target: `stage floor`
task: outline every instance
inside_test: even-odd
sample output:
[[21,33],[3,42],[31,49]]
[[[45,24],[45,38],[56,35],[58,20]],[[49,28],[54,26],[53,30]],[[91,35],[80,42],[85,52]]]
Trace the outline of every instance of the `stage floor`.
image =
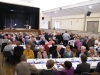
[[8,30],[0,30],[0,32],[38,32],[40,30],[32,29],[20,29],[22,28],[18,29]]

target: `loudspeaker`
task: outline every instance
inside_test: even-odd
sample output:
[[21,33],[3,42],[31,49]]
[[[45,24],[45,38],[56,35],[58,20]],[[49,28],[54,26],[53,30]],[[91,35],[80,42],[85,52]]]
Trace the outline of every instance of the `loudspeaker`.
[[44,17],[42,17],[42,20],[44,20]]
[[91,15],[91,12],[89,10],[86,15],[89,16]]

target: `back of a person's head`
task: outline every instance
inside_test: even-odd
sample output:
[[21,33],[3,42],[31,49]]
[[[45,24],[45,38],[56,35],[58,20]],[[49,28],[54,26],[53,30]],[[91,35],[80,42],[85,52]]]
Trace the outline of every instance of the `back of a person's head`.
[[12,43],[9,39],[7,43],[8,45],[12,44]]
[[16,44],[18,46],[21,44],[20,41],[17,41]]
[[47,61],[46,66],[48,69],[52,68],[54,65],[54,61],[50,59],[50,60]]
[[64,64],[66,68],[66,69],[70,69],[72,67],[72,63],[69,61],[65,61]]
[[96,72],[94,72],[90,75],[100,75],[100,73]]
[[84,53],[82,56],[81,54],[81,60],[82,62],[86,62],[87,61],[87,57]]
[[27,60],[27,56],[26,55],[22,55],[20,59],[22,60],[20,61],[26,61]]

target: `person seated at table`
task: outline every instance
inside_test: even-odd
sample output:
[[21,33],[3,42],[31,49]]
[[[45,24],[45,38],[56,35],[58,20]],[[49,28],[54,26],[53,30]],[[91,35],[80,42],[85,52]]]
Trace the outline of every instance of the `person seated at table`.
[[88,52],[88,57],[98,57],[98,54],[96,50],[94,50],[94,47],[90,47],[89,49],[90,49]]
[[89,50],[89,48],[87,44],[87,41],[89,40],[85,39],[82,43],[82,46],[85,46],[87,51]]
[[16,39],[14,37],[12,40],[12,44],[16,44]]
[[76,57],[79,57],[84,54],[87,55],[88,54],[86,50],[86,47],[82,46],[81,47],[81,51],[79,51],[76,53]]
[[43,50],[45,50],[43,46],[42,45],[39,49],[41,50],[37,53],[37,58],[48,58],[47,52],[45,51]]
[[66,58],[72,58],[73,57],[73,53],[70,49],[70,46],[66,46],[65,53],[64,51],[63,57]]
[[21,46],[19,45],[21,44],[20,41],[17,41],[16,44],[18,46],[14,47],[14,56],[13,54],[14,58],[14,62],[20,62],[20,58],[22,54],[23,55],[24,48]]
[[31,47],[31,51],[32,49],[34,53],[35,45],[32,40],[33,39],[30,39],[29,44]]
[[56,50],[57,46],[56,47],[55,42],[53,42],[51,47],[49,48],[49,52],[51,55],[53,51]]
[[16,70],[17,75],[30,75],[31,73],[31,71],[35,73],[37,72],[37,68],[35,67],[36,66],[32,64],[32,65],[28,63],[27,62],[27,56],[26,55],[22,55],[21,57],[21,61],[18,65],[17,63]]
[[47,69],[45,69],[41,70],[40,75],[58,75],[57,71],[54,70],[54,61],[52,60],[48,60],[46,64]]
[[87,57],[84,53],[82,56],[81,54],[81,61],[82,63],[77,65],[76,70],[76,72],[80,75],[82,74],[80,73],[86,72],[90,72],[90,65],[91,64],[87,63]]
[[46,37],[41,37],[41,40],[39,42],[40,45],[46,45],[44,44],[48,41],[44,38]]
[[22,37],[22,45],[26,45],[27,44],[24,37],[23,39]]
[[38,44],[35,37],[33,38],[32,39],[32,40],[35,45],[39,45]]
[[34,58],[34,54],[32,50],[30,49],[31,47],[28,43],[26,46],[26,50],[23,51],[23,54],[27,56],[28,59],[33,58]]
[[59,75],[74,75],[74,68],[72,67],[72,63],[69,61],[65,61],[63,66],[63,64],[60,64],[61,66],[65,68],[65,69],[61,71]]
[[95,71],[100,73],[100,63],[99,61],[96,67]]
[[52,38],[50,38],[50,42],[49,40],[48,45],[52,45],[53,41],[54,42]]
[[49,49],[48,42],[45,42],[45,45],[42,46],[44,47],[46,52],[49,52]]
[[63,51],[61,46],[60,45],[56,47],[58,48],[52,52],[52,58],[63,58],[63,54],[65,52]]
[[6,46],[5,46],[3,51],[10,51],[13,56],[13,49],[14,51],[12,44],[13,43],[9,40]]

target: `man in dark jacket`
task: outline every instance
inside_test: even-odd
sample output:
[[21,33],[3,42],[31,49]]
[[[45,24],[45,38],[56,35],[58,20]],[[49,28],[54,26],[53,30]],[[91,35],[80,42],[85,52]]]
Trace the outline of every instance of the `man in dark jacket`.
[[81,61],[82,63],[77,65],[76,70],[76,72],[79,74],[77,75],[81,75],[81,73],[86,72],[90,72],[90,64],[86,63],[87,59],[87,57],[84,53],[84,55],[81,55]]
[[86,47],[84,46],[82,46],[80,52],[79,50],[76,54],[76,57],[79,57],[84,54],[87,55],[88,54],[86,50]]
[[63,55],[64,51],[61,46],[57,46],[57,49],[52,52],[52,58],[63,58]]

